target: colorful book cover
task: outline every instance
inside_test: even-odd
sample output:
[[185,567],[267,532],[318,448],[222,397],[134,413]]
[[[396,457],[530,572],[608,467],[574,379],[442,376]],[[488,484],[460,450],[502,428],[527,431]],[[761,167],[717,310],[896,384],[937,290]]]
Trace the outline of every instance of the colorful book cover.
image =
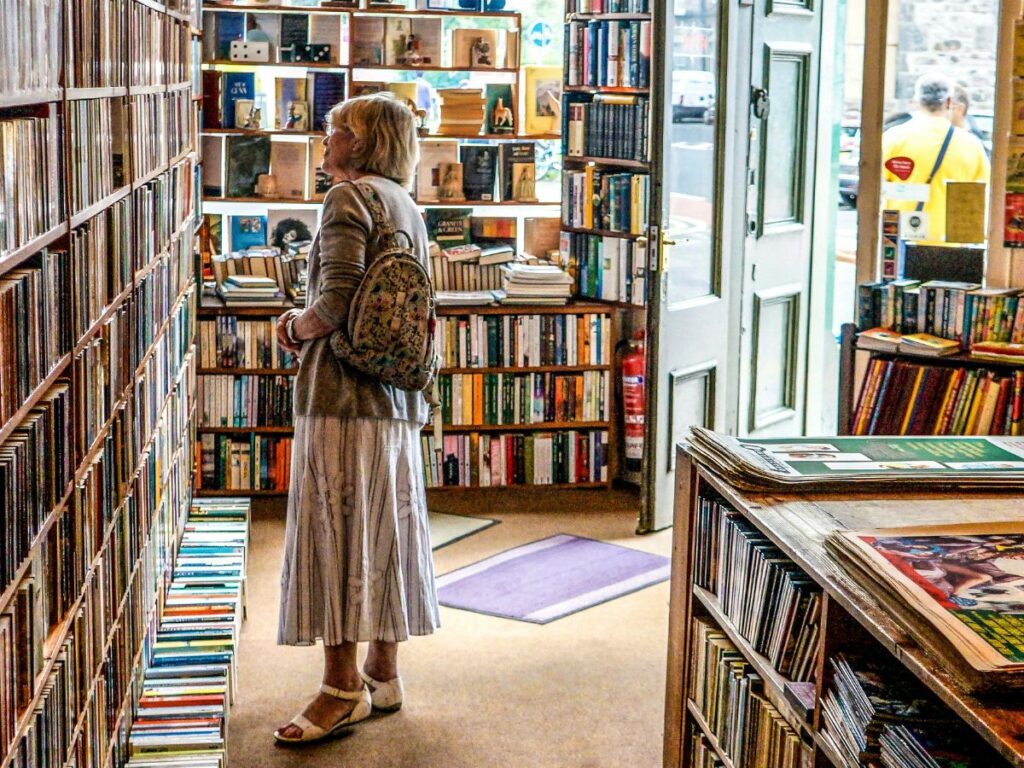
[[524,68],[525,84],[525,105],[524,134],[559,133],[561,129],[560,110],[562,91],[562,69],[558,67],[529,66]]
[[267,217],[259,215],[245,215],[241,216],[230,216],[231,236],[231,251],[237,251],[245,250],[251,247],[267,245]]

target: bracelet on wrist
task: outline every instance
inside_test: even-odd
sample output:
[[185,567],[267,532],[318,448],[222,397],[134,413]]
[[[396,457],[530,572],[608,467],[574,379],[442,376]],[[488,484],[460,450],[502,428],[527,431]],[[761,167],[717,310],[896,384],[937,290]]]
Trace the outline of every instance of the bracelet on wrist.
[[294,323],[299,316],[297,313],[291,315],[285,323],[285,334],[291,344],[298,346],[302,343],[294,336]]

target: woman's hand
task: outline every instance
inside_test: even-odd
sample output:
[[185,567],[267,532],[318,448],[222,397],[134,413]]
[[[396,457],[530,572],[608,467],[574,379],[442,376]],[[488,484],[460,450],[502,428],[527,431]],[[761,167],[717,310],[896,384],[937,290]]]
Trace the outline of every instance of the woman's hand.
[[287,351],[297,355],[301,350],[301,343],[293,343],[289,337],[287,331],[287,325],[293,317],[297,317],[301,314],[301,310],[296,309],[292,309],[278,317],[275,330],[279,345]]

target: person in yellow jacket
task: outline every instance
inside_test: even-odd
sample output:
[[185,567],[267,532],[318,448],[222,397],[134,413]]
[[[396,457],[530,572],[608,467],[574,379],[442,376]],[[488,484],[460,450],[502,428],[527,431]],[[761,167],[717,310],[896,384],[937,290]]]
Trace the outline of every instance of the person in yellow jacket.
[[886,200],[886,209],[905,211],[922,210],[928,217],[928,242],[944,242],[946,230],[946,183],[950,181],[987,183],[990,175],[990,166],[984,147],[978,138],[962,128],[955,127],[951,122],[953,85],[949,79],[939,74],[931,74],[920,77],[915,85],[915,99],[920,109],[910,120],[886,130],[882,136],[883,180],[887,182],[904,182],[908,184],[929,185],[928,199],[922,202],[911,200]]

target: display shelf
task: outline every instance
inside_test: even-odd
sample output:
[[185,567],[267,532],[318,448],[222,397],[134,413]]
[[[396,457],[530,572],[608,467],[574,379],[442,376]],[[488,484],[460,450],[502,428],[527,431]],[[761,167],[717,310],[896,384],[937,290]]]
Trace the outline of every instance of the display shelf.
[[[551,422],[523,423],[495,425],[491,424],[480,424],[466,425],[444,424],[442,429],[446,432],[535,432],[581,430],[609,430],[610,421],[575,422],[569,421],[553,421]],[[424,429],[429,430],[433,427],[429,424]]]
[[611,370],[611,366],[604,364],[595,364],[593,365],[551,365],[535,366],[473,367],[451,368],[442,367],[438,370],[439,375],[466,374],[496,374],[519,373],[523,374],[534,373],[574,373],[592,371],[604,371]]
[[223,136],[234,135],[268,136],[275,137],[282,136],[305,137],[323,137],[327,134],[323,131],[303,131],[283,129],[269,130],[264,130],[237,128],[204,128],[200,130],[201,135]]
[[588,302],[575,302],[563,305],[532,305],[528,304],[464,307],[444,306],[437,309],[438,316],[458,316],[478,314],[483,315],[530,315],[534,314],[553,315],[580,314],[610,314],[612,309],[606,304],[600,304]]
[[207,296],[203,296],[198,311],[199,318],[222,316],[265,317],[275,317],[297,307],[292,304],[281,306],[247,306],[241,307],[235,306],[215,305],[208,302],[213,301],[221,301]]
[[64,101],[64,88],[54,88],[13,94],[0,94],[0,109],[15,108]]
[[402,65],[376,65],[354,64],[347,68],[355,70],[406,72],[411,70],[429,72],[463,73],[465,72],[494,74],[519,74],[518,68],[496,67],[447,66],[439,65],[420,65],[413,67]]
[[602,481],[589,481],[574,483],[550,483],[544,484],[522,483],[516,483],[500,485],[481,486],[443,485],[428,486],[425,493],[430,494],[433,492],[444,493],[458,492],[467,490],[474,491],[495,491],[513,489],[579,490],[608,490],[610,483]]
[[416,204],[421,207],[435,208],[444,207],[474,208],[481,207],[545,207],[560,206],[562,201],[520,201],[516,200],[502,201],[462,200],[428,201],[417,200]]
[[860,346],[859,341],[856,350],[860,352],[867,352],[879,357],[912,359],[916,362],[925,360],[928,364],[962,366],[991,367],[1019,368],[1024,366],[1024,359],[1016,361],[991,360],[973,356],[966,351],[944,356],[937,356],[918,354],[908,350],[886,351],[880,351]]
[[612,230],[607,230],[596,228],[588,228],[568,226],[563,223],[561,226],[562,231],[584,234],[590,234],[605,237],[616,237],[631,240],[635,240],[646,236],[639,234],[629,233]]
[[203,61],[202,70],[218,69],[224,67],[247,68],[251,67],[262,68],[288,68],[330,70],[346,70],[351,69],[350,65],[330,62],[264,62],[219,60]]
[[15,268],[44,248],[63,238],[67,233],[68,225],[65,221],[6,254],[0,256],[0,276]]
[[632,20],[641,21],[650,21],[653,16],[649,13],[583,13],[573,12],[567,15],[569,21],[579,20],[584,21],[594,20],[601,21],[628,21]]
[[344,15],[352,14],[355,8],[347,8],[294,6],[277,4],[252,3],[248,4],[229,2],[212,2],[208,0],[202,3],[201,11],[214,12],[231,11],[289,13],[302,13]]
[[200,434],[214,434],[237,435],[259,434],[290,435],[294,432],[293,426],[267,426],[233,427],[198,426],[196,431]]
[[354,10],[351,15],[358,16],[426,16],[448,18],[489,18],[515,20],[519,18],[520,14],[514,11],[480,11],[469,9],[446,10],[442,9],[416,9],[384,8],[366,8]]
[[124,97],[128,96],[128,88],[125,86],[115,86],[111,87],[98,87],[66,88],[64,92],[67,101],[86,100],[104,98],[109,98]]
[[196,371],[198,375],[265,375],[270,376],[295,375],[299,368],[234,368],[214,367],[212,368],[200,368]]
[[631,168],[649,171],[651,166],[649,162],[625,159],[591,156],[567,156],[563,157],[563,163],[571,163],[590,164],[598,166],[611,166]]
[[[722,748],[717,738],[712,731],[709,724],[697,705],[691,699],[687,699],[686,705],[696,725],[705,738],[712,750],[721,762],[725,768],[736,768],[730,757]],[[684,748],[689,749],[689,744]]]
[[204,196],[203,203],[219,203],[253,205],[276,205],[283,204],[304,206],[323,205],[324,199],[313,199],[270,197],[220,197]]
[[650,88],[625,87],[615,86],[564,86],[562,91],[576,93],[609,94],[640,95],[646,95],[650,93]]
[[70,224],[72,229],[75,229],[88,221],[125,197],[131,193],[131,184],[127,184],[114,191],[106,197],[87,207],[72,216]]
[[169,87],[165,84],[146,84],[144,85],[130,85],[128,88],[130,96],[147,95],[154,95],[165,94]]
[[195,497],[200,498],[235,497],[240,495],[244,496],[261,497],[286,497],[290,494],[288,490],[268,489],[245,489],[197,488],[194,493]]

